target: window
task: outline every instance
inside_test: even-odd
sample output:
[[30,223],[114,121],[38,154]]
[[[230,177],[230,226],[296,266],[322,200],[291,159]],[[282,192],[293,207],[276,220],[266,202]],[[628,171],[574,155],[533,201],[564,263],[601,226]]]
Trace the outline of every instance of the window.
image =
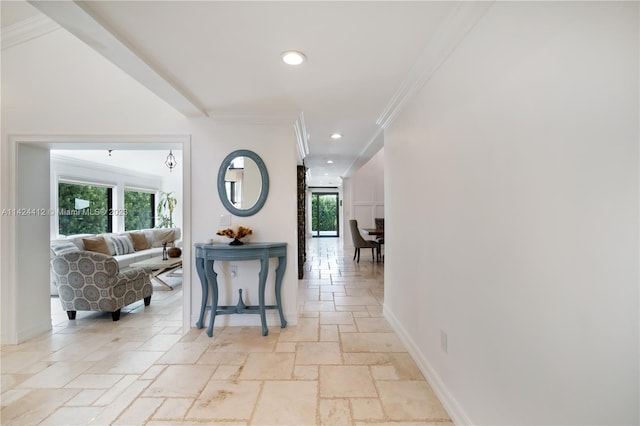
[[125,221],[125,231],[130,230],[154,228],[154,217],[155,193],[133,190],[125,190],[124,195]]
[[94,234],[112,232],[112,218],[110,211],[112,204],[112,187],[89,184],[59,182],[58,187],[59,234],[66,235],[89,233]]

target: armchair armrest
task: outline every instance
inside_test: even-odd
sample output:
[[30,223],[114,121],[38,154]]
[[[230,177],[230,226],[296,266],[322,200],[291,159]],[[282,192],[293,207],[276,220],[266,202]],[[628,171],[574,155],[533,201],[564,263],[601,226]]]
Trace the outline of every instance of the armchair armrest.
[[119,264],[112,256],[88,251],[78,251],[76,252],[71,252],[56,256],[51,260],[52,268],[54,275],[56,279],[67,278],[69,283],[77,281],[82,277],[93,277],[96,281],[96,285],[104,288],[106,281],[112,281],[120,272]]
[[139,267],[134,267],[118,273],[117,277],[119,281],[124,280],[131,281],[144,278],[146,276],[148,276],[151,270],[147,268]]

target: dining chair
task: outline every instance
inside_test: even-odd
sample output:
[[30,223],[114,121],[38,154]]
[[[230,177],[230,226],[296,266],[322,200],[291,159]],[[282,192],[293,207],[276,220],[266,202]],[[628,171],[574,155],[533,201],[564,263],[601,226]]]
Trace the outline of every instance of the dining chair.
[[360,248],[372,248],[372,260],[375,260],[376,256],[376,252],[379,255],[380,246],[377,241],[367,240],[363,238],[358,227],[357,220],[349,220],[353,244],[355,248],[355,251],[353,259],[355,260],[357,255],[357,261],[359,264],[360,256]]
[[378,231],[382,231],[383,233],[382,235],[377,236],[376,240],[379,244],[379,248],[378,257],[382,256],[383,261],[384,260],[384,256],[382,253],[382,246],[384,245],[384,218],[374,218],[376,229]]

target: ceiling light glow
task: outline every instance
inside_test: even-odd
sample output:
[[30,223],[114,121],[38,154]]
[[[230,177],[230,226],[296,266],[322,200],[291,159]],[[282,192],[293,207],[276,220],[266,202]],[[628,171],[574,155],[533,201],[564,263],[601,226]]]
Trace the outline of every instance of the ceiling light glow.
[[332,160],[328,160],[327,163],[328,164],[333,164],[333,161]]
[[295,51],[291,50],[293,51],[288,51],[282,52],[281,57],[282,55],[282,59],[286,64],[291,65],[299,65],[303,63],[306,59],[306,56],[302,53],[298,51]]
[[334,133],[330,136],[331,138],[332,139],[337,140],[342,138],[342,134],[338,133]]

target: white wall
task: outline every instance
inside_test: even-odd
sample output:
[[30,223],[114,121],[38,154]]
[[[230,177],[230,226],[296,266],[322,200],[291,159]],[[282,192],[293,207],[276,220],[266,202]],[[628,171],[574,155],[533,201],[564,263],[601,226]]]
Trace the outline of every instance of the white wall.
[[[215,241],[225,243],[231,242],[223,237],[216,236],[216,231],[229,227],[220,223],[220,217],[229,214],[224,207],[217,192],[217,176],[220,165],[227,155],[236,149],[248,149],[258,154],[265,163],[269,177],[269,192],[264,207],[255,215],[247,217],[231,217],[231,226],[242,225],[254,230],[249,241],[260,242],[287,242],[287,266],[283,280],[282,294],[285,317],[291,326],[297,323],[297,228],[296,139],[292,125],[254,125],[216,124],[211,119],[190,119],[193,139],[209,142],[194,144],[192,157],[193,165],[193,243]],[[238,289],[243,288],[243,300],[248,304],[257,304],[257,281],[260,261],[218,262],[219,305],[233,305],[237,303]],[[256,315],[217,316],[215,325],[260,325],[260,318]],[[266,289],[266,304],[275,304],[273,289],[277,259],[272,259]],[[194,287],[192,303],[199,307],[201,292],[199,285]],[[276,311],[267,311],[269,325],[279,324]],[[237,278],[231,279],[229,268],[231,264],[238,266]],[[192,323],[196,322],[199,309],[192,312]],[[191,266],[194,279],[197,275],[195,264]]]
[[[22,135],[173,135],[189,133],[185,118],[132,79],[64,30],[58,30],[46,35],[9,48],[2,51],[2,85],[1,194],[2,208],[15,207],[15,184],[12,177],[12,152],[15,148],[10,141],[10,135],[18,142]],[[0,272],[2,296],[2,342],[24,341],[39,331],[28,327],[18,317],[8,318],[4,313],[12,311],[7,307],[14,302],[11,292],[24,278],[16,275],[11,253],[15,250],[15,245],[36,250],[49,244],[49,217],[33,218],[34,226],[46,226],[41,240],[28,238],[25,234],[17,233],[15,242],[9,238],[15,219],[3,215],[0,260]],[[33,292],[31,304],[18,300],[16,310],[42,324],[49,323],[48,313],[36,308],[49,299],[48,284],[48,255],[46,260],[32,265],[44,277],[42,293]],[[41,182],[48,189],[48,178]],[[46,203],[48,209],[49,199],[47,194]],[[29,190],[38,191],[37,186]]]
[[[45,241],[48,241],[49,229],[49,214],[41,214],[49,210],[49,185],[41,185],[40,182],[47,182],[49,177],[49,152],[46,148],[24,144],[17,147],[17,159],[18,163],[16,185],[18,189],[16,196],[16,208],[27,209],[25,214],[16,216],[16,233],[19,237],[16,244],[15,261],[16,272],[19,279],[15,288],[15,304],[8,308],[3,297],[3,315],[5,309],[14,310],[13,314],[20,326],[20,336],[32,336],[51,327],[49,289],[49,268],[41,268],[37,265],[49,265],[49,244],[32,244],[43,236]],[[37,214],[28,213],[32,209],[37,209]],[[39,294],[45,293],[44,297]]]
[[[191,151],[185,151],[184,167],[187,186],[190,180],[193,206],[183,219],[186,233],[196,229],[191,240],[195,242],[210,239],[219,228],[219,217],[224,211],[217,195],[216,176],[219,164],[230,151],[245,148],[252,149],[263,157],[270,174],[271,188],[264,210],[244,222],[256,231],[255,240],[289,242],[289,266],[284,278],[283,297],[289,323],[295,324],[297,285],[295,270],[296,224],[296,176],[295,139],[291,125],[257,129],[251,126],[215,126],[210,120],[190,121],[63,29],[2,51],[2,125],[0,183],[2,208],[15,207],[15,183],[13,179],[13,140],[20,140],[19,135],[33,135],[25,138],[47,140],[47,135],[70,135],[76,140],[87,135],[88,140],[113,138],[122,143],[122,135],[134,135],[137,142],[144,141],[147,134],[152,141],[161,139],[165,142],[185,140],[184,135],[191,135]],[[1,216],[0,271],[2,298],[2,343],[9,343],[26,340],[39,331],[30,329],[14,314],[18,311],[41,324],[50,324],[48,313],[40,311],[36,307],[48,302],[48,260],[32,265],[43,276],[42,293],[34,292],[31,303],[20,302],[13,310],[15,288],[22,278],[16,275],[14,246],[27,248],[48,247],[49,233],[49,217],[33,218],[44,230],[41,240],[18,233],[16,242],[7,238],[15,222],[11,217]],[[191,301],[189,289],[194,288],[193,298],[198,301],[187,315],[193,325],[193,309],[199,310],[200,284],[193,268],[185,268],[185,296]],[[259,321],[259,316],[251,316],[251,321]],[[185,197],[185,206],[192,201]],[[240,270],[240,277],[249,277]],[[41,184],[48,189],[48,181]],[[191,265],[189,256],[184,261]]]
[[353,245],[349,227],[349,220],[353,219],[357,220],[359,228],[375,228],[375,218],[385,218],[385,197],[384,178],[385,174],[384,161],[384,148],[382,148],[365,164],[353,174],[353,176],[344,180],[343,184],[345,189],[345,201],[347,205],[344,212],[345,233],[344,234],[344,247],[352,247]]
[[[386,225],[394,231],[386,235],[385,313],[402,336],[458,423],[489,424],[639,424],[638,190],[638,186],[638,3],[587,2],[496,2],[385,134]],[[441,330],[448,335],[448,354],[441,347]]]

